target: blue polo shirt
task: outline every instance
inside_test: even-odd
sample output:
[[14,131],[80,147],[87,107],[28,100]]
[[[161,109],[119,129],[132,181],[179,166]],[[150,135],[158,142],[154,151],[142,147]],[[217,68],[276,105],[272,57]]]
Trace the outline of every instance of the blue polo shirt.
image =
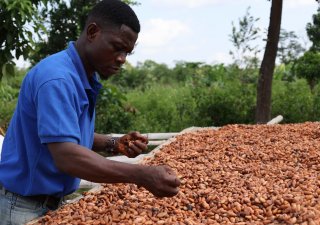
[[45,194],[60,197],[74,192],[79,187],[80,179],[75,177],[70,176],[58,170],[48,149],[47,143],[58,142],[73,142],[91,149],[93,144],[94,134],[95,109],[96,98],[101,86],[95,74],[93,79],[89,81],[81,60],[74,45],[71,41],[67,49],[46,58],[33,67],[24,79],[21,88],[16,109],[11,121],[4,140],[0,164],[0,183],[8,190],[25,196]]

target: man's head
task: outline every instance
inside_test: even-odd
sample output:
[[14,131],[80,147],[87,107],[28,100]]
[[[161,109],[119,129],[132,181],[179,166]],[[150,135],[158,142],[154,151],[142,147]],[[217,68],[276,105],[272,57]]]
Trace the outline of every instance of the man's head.
[[95,71],[99,73],[102,79],[106,79],[118,72],[121,66],[125,61],[127,55],[131,53],[135,45],[140,29],[139,21],[133,10],[126,4],[118,0],[103,0],[95,6],[89,14],[86,23],[84,31],[83,31],[77,44],[77,49],[80,49],[80,55],[84,61],[87,72],[91,73]]

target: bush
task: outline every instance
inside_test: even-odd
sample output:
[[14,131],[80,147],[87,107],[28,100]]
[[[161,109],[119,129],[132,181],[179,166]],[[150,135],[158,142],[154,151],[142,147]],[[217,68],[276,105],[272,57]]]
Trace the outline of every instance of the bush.
[[5,129],[5,131],[8,126],[16,106],[19,90],[17,89],[15,89],[7,85],[0,84],[0,127]]
[[0,83],[0,127],[4,129],[5,131],[8,126],[16,106],[17,101],[21,84],[25,73],[25,70],[16,70],[15,68],[15,75],[11,77],[3,77],[3,79]]
[[106,82],[103,82],[103,87],[101,90],[97,100],[96,113],[96,118],[95,131],[99,133],[124,133],[128,132],[131,126],[132,120],[132,113],[130,110],[126,110],[124,103],[126,99],[125,95],[120,92],[116,87]]
[[[188,63],[180,64],[169,73],[170,69],[162,65],[149,61],[136,68],[126,68],[124,72],[129,71],[125,80],[118,79],[118,86],[111,85],[111,81],[103,81],[103,87],[98,97],[96,111],[96,131],[100,133],[125,133],[135,129],[141,132],[177,132],[192,126],[222,126],[227,124],[242,123],[247,124],[254,123],[256,98],[256,70],[242,70],[236,67],[219,65],[212,66],[199,63]],[[285,123],[294,123],[308,121],[317,121],[320,117],[320,86],[315,86],[312,92],[305,79],[285,79],[286,73],[290,68],[276,67],[275,76],[273,81],[272,110],[272,117],[283,114]],[[6,128],[14,111],[20,87],[25,71],[16,71],[16,76],[4,78],[0,84],[0,127]],[[127,93],[120,91],[122,81],[126,84],[124,89]]]
[[167,87],[155,85],[144,91],[139,91],[135,90],[127,94],[128,102],[134,106],[137,111],[133,119],[132,129],[142,132],[178,132],[185,128],[196,125],[196,119],[194,115],[196,111],[194,99],[192,97],[190,91],[187,87],[180,85],[181,86]]
[[313,102],[312,115],[310,119],[308,120],[313,121],[319,121],[320,119],[320,86],[318,85],[316,86],[315,87],[313,91]]
[[313,120],[313,110],[314,98],[310,90],[306,80],[298,80],[295,82],[289,82],[277,80],[273,81],[272,106],[272,115],[275,116],[279,115],[283,115],[285,123],[295,123]]
[[254,123],[255,95],[255,85],[251,84],[242,84],[238,81],[229,81],[224,83],[218,83],[214,84],[206,89],[203,87],[197,87],[193,92],[193,96],[195,96],[199,115],[198,116],[198,120],[201,121],[200,126],[220,126],[228,124],[241,123]]

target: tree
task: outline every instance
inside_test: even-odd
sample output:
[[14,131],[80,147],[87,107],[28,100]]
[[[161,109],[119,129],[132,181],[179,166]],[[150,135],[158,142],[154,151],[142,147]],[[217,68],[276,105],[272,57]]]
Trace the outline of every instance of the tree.
[[272,0],[271,7],[269,28],[268,29],[267,41],[265,50],[263,58],[259,72],[259,77],[257,89],[256,114],[256,123],[265,123],[270,120],[271,112],[271,95],[273,74],[274,70],[278,47],[281,23],[282,12],[283,0]]
[[320,35],[320,8],[318,8],[317,13],[312,16],[312,23],[308,23],[306,27],[307,34],[309,39],[312,43],[310,49],[302,56],[296,61],[293,67],[293,71],[296,76],[300,78],[305,78],[307,81],[311,91],[313,92],[314,88],[320,79],[320,71],[319,67],[320,57],[320,39],[319,41]]
[[[51,4],[51,8],[49,11],[45,10],[41,13],[45,19],[47,13],[49,15],[47,23],[48,25],[47,29],[48,33],[43,35],[48,36],[37,43],[36,44],[36,48],[34,52],[30,58],[33,65],[43,58],[47,57],[47,56],[62,50],[65,49],[69,41],[76,40],[83,29],[84,28],[87,15],[91,8],[101,0],[58,0],[60,1],[55,1]],[[135,1],[129,0],[122,0],[131,5],[135,5],[140,4]]]
[[[95,3],[101,0],[60,0],[56,1],[50,0],[0,0],[0,35],[0,63],[0,80],[5,73],[12,75],[14,72],[14,64],[13,60],[18,59],[21,55],[26,60],[32,58],[31,61],[35,62],[48,55],[63,49],[66,45],[68,41],[76,39],[84,25],[87,13]],[[132,0],[122,0],[130,5],[137,5],[138,3]]]
[[279,45],[277,55],[279,59],[280,62],[284,64],[288,64],[295,61],[306,49],[300,44],[298,36],[293,32],[295,31],[289,31],[289,32],[281,28],[279,40]]
[[67,2],[63,0],[59,0],[52,4],[50,10],[41,12],[42,16],[47,13],[49,16],[47,20],[48,27],[47,28],[47,33],[43,35],[48,37],[42,39],[36,43],[36,47],[33,53],[30,58],[32,65],[36,63],[49,55],[62,50],[66,48],[68,41],[74,40],[77,38],[85,24],[85,17],[88,12],[94,4],[98,3],[98,0],[91,0],[87,1],[81,0],[72,0],[67,3]]
[[230,54],[233,58],[234,62],[237,66],[242,68],[244,67],[248,68],[249,67],[255,67],[259,61],[257,55],[260,51],[257,45],[253,46],[252,45],[253,42],[260,37],[259,33],[260,29],[254,25],[260,19],[255,17],[251,16],[249,11],[251,7],[248,7],[246,13],[243,17],[239,19],[239,27],[238,29],[232,21],[232,32],[229,36],[232,43],[235,48],[235,51],[229,51]]
[[318,51],[307,51],[303,56],[298,59],[294,67],[295,74],[300,78],[305,78],[307,81],[311,91],[313,92],[314,88],[319,81],[320,79],[320,68],[319,64],[320,60],[320,52]]
[[184,82],[191,78],[195,77],[198,69],[205,63],[201,62],[192,62],[178,61],[180,62],[176,62],[176,64],[173,70],[173,77],[179,82]]
[[[286,53],[287,57],[280,59],[285,63],[289,62],[293,62],[292,70],[294,76],[301,78],[305,78],[307,81],[310,88],[311,92],[313,92],[315,85],[319,82],[320,78],[320,71],[319,67],[320,57],[320,7],[319,7],[316,14],[312,15],[312,22],[307,24],[306,29],[309,40],[312,42],[312,45],[306,53],[304,48],[300,44],[296,42],[296,37],[294,34],[290,34],[291,32],[287,33],[288,37],[293,39],[289,42],[288,49],[290,47],[294,51]],[[304,52],[303,56],[297,59],[297,57],[303,52]],[[280,46],[279,50],[281,54],[281,35],[280,38]]]
[[37,9],[41,7],[44,11],[49,0],[2,0],[0,3],[0,73],[0,81],[4,74],[8,74],[13,75],[14,65],[13,59],[21,56],[25,59],[27,59],[29,54],[32,50],[33,44],[33,33],[40,35],[40,31],[44,28],[42,24],[42,19],[38,16]]
[[319,51],[320,49],[320,8],[318,8],[317,13],[312,16],[312,23],[308,23],[306,27],[307,34],[309,39],[312,43],[310,50],[315,51]]

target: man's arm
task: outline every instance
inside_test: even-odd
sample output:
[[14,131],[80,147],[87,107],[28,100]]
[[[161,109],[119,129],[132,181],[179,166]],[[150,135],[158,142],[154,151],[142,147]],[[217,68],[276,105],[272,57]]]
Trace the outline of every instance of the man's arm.
[[49,150],[53,157],[56,166],[60,171],[72,176],[98,183],[133,183],[144,187],[156,196],[161,197],[168,197],[176,195],[178,192],[178,186],[180,185],[180,181],[170,167],[164,166],[153,166],[130,164],[118,162],[106,159],[98,154],[84,147],[77,144],[67,142],[69,143],[49,143],[48,146]]

